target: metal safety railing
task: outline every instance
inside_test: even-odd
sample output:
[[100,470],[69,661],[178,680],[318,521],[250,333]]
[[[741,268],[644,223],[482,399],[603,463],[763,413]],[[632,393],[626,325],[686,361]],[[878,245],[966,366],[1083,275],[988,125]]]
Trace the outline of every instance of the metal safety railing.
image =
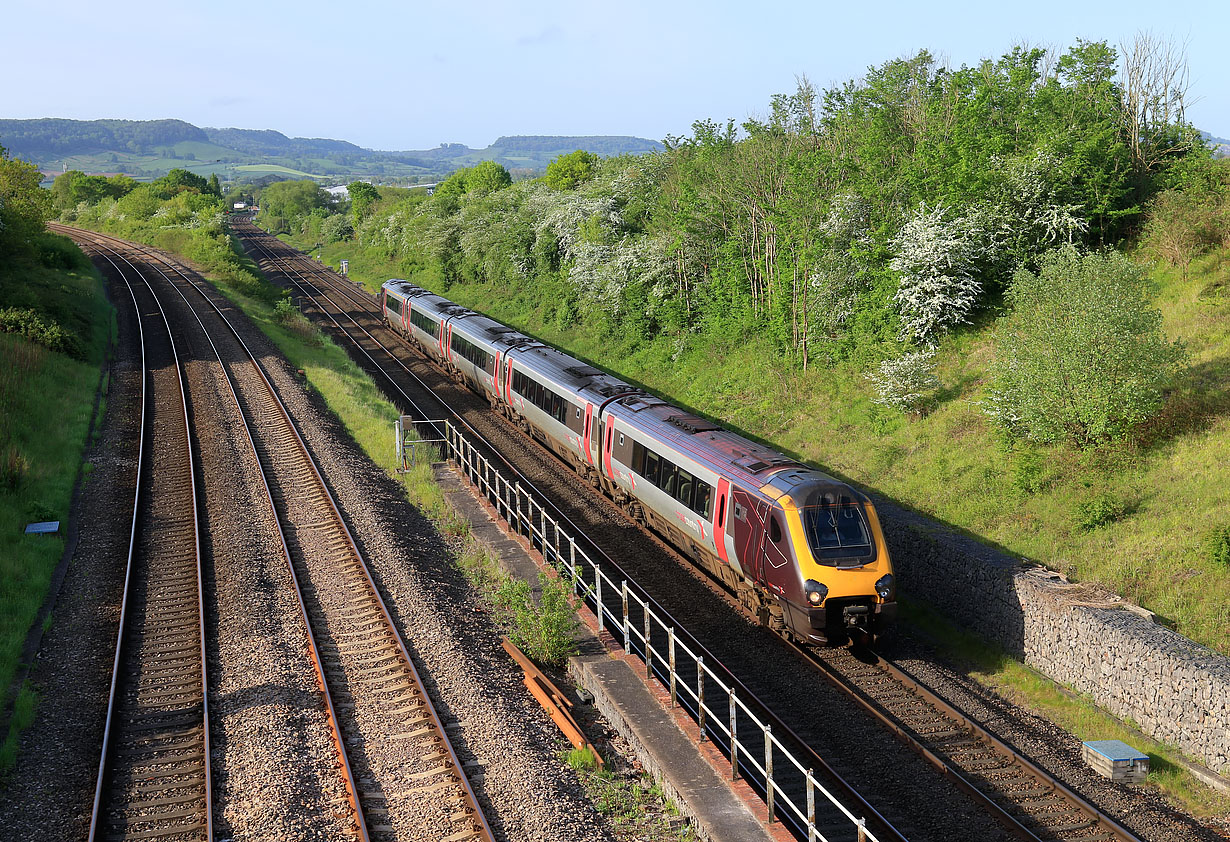
[[741,697],[736,686],[705,664],[704,654],[683,639],[685,635],[625,578],[615,582],[519,481],[510,481],[449,422],[414,422],[407,416],[398,423],[398,454],[404,454],[407,435],[412,431],[442,445],[442,457],[452,461],[513,531],[526,539],[571,584],[572,590],[594,612],[600,632],[605,630],[645,665],[647,678],[658,680],[668,692],[672,706],[681,706],[698,726],[699,741],[711,740],[729,760],[731,779],[743,778],[764,800],[768,822],[781,821],[799,838],[814,842],[834,842],[837,838],[879,842],[862,817],[857,816],[817,778],[814,769],[803,765],[773,731],[771,724]]

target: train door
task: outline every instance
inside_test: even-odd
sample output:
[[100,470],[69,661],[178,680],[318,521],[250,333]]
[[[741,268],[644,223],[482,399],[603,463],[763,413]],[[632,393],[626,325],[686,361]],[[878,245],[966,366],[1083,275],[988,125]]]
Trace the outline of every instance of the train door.
[[501,393],[501,364],[502,352],[497,351],[494,363],[493,384],[495,395],[498,397]]
[[607,417],[604,421],[603,428],[604,444],[602,452],[602,462],[605,470],[605,474],[612,480],[614,480],[614,473],[611,465],[612,445],[614,433],[614,426],[613,419]]
[[719,477],[717,489],[713,523],[713,533],[718,557],[724,562],[729,564],[729,560],[726,543],[727,530],[731,527],[726,521],[728,507],[727,502],[730,491],[730,481],[723,477]]
[[584,456],[590,465],[596,465],[592,448],[592,437],[593,421],[595,416],[593,404],[587,401],[585,405],[585,410],[583,432],[583,444],[582,448]]
[[785,586],[784,579],[789,568],[790,558],[789,540],[783,511],[777,507],[766,505],[764,514],[763,549],[761,556],[763,560],[763,574],[765,582],[777,585],[779,589]]
[[757,581],[762,581],[763,530],[764,514],[762,510],[767,504],[759,502],[742,489],[735,486],[732,490],[732,506],[730,520],[726,525],[729,532],[733,526],[734,543],[739,562],[745,576]]

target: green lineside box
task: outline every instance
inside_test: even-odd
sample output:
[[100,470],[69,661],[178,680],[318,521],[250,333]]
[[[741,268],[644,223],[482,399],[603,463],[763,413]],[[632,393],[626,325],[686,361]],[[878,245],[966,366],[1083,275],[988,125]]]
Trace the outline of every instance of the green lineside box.
[[1092,769],[1108,779],[1130,783],[1143,783],[1149,770],[1149,757],[1119,740],[1085,741],[1082,745],[1082,758]]

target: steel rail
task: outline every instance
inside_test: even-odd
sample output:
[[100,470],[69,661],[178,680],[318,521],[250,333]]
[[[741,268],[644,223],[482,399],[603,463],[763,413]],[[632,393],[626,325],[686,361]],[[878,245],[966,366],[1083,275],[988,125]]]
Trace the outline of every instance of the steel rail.
[[[126,273],[106,252],[99,252],[126,284],[133,302],[141,351],[142,379],[139,447],[135,478],[133,512],[116,643],[100,759],[88,837],[92,841],[107,833],[104,794],[114,775],[115,735],[124,733],[124,725],[116,722],[125,685],[121,675],[129,626],[133,582],[139,560],[144,554],[139,548],[139,533],[143,526],[141,487],[147,464],[146,445],[153,446],[153,430],[150,423],[149,402],[157,397],[150,394],[147,346],[141,311],[136,292]],[[187,469],[193,544],[192,565],[196,577],[197,651],[199,662],[201,753],[199,764],[203,778],[202,806],[196,811],[181,807],[172,818],[179,818],[190,812],[201,812],[205,840],[212,840],[212,783],[209,730],[208,685],[205,646],[205,630],[198,513],[196,505],[196,480],[182,367],[165,311],[152,287],[137,268],[116,252],[116,257],[127,264],[147,286],[167,332],[167,342],[175,364],[179,393],[179,417],[182,422],[185,451],[182,457]],[[182,795],[143,802],[142,809],[172,806],[197,797]],[[153,828],[146,831],[133,831],[134,838],[164,835],[165,829]],[[134,819],[128,823],[152,823],[158,817],[154,814]]]
[[[332,739],[341,767],[348,800],[355,817],[359,839],[365,842],[370,839],[366,819],[357,796],[357,782],[343,739],[334,703],[325,678],[324,668],[297,574],[291,559],[281,516],[275,505],[264,466],[259,459],[249,420],[236,391],[233,376],[224,362],[207,328],[180,288],[172,283],[165,273],[153,267],[175,289],[196,320],[217,358],[247,441],[256,463],[265,498],[277,529],[284,562],[290,576],[308,641],[309,655],[326,710]],[[133,249],[142,254],[142,249]],[[171,263],[166,263],[177,270]]]
[[[125,244],[159,260],[172,269],[201,296],[228,328],[243,350],[276,407],[285,427],[293,436],[295,445],[330,511],[338,533],[345,541],[350,553],[379,612],[383,624],[395,642],[401,661],[417,691],[441,744],[446,748],[452,768],[451,773],[463,790],[462,797],[476,826],[475,836],[484,840],[494,840],[492,832],[462,765],[397,627],[376,585],[369,568],[330,490],[288,411],[253,353],[230,320],[200,286],[176,264],[158,253],[134,244]],[[368,839],[368,832],[360,803],[362,799],[346,759],[347,783],[362,830],[362,839]],[[296,585],[298,599],[311,637],[313,633],[299,582],[291,564],[291,573]],[[314,655],[319,680],[327,695],[322,659]],[[261,476],[272,506],[272,494],[266,477],[265,466],[260,464]],[[290,558],[279,516],[278,523],[288,566]],[[335,733],[335,741],[342,756],[346,757],[340,731]],[[256,448],[245,418],[245,426],[255,453]],[[317,646],[313,638],[313,653]],[[232,376],[227,372],[228,384]],[[333,714],[332,700],[329,711]]]

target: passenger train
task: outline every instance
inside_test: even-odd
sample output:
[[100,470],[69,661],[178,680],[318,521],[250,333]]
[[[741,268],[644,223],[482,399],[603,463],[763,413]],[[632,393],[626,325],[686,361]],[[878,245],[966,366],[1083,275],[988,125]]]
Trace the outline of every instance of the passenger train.
[[651,528],[721,582],[760,623],[807,644],[869,643],[895,621],[895,584],[891,561],[873,503],[857,489],[685,411],[498,322],[400,279],[385,282],[380,299],[385,322],[457,378],[623,507],[631,518]]

